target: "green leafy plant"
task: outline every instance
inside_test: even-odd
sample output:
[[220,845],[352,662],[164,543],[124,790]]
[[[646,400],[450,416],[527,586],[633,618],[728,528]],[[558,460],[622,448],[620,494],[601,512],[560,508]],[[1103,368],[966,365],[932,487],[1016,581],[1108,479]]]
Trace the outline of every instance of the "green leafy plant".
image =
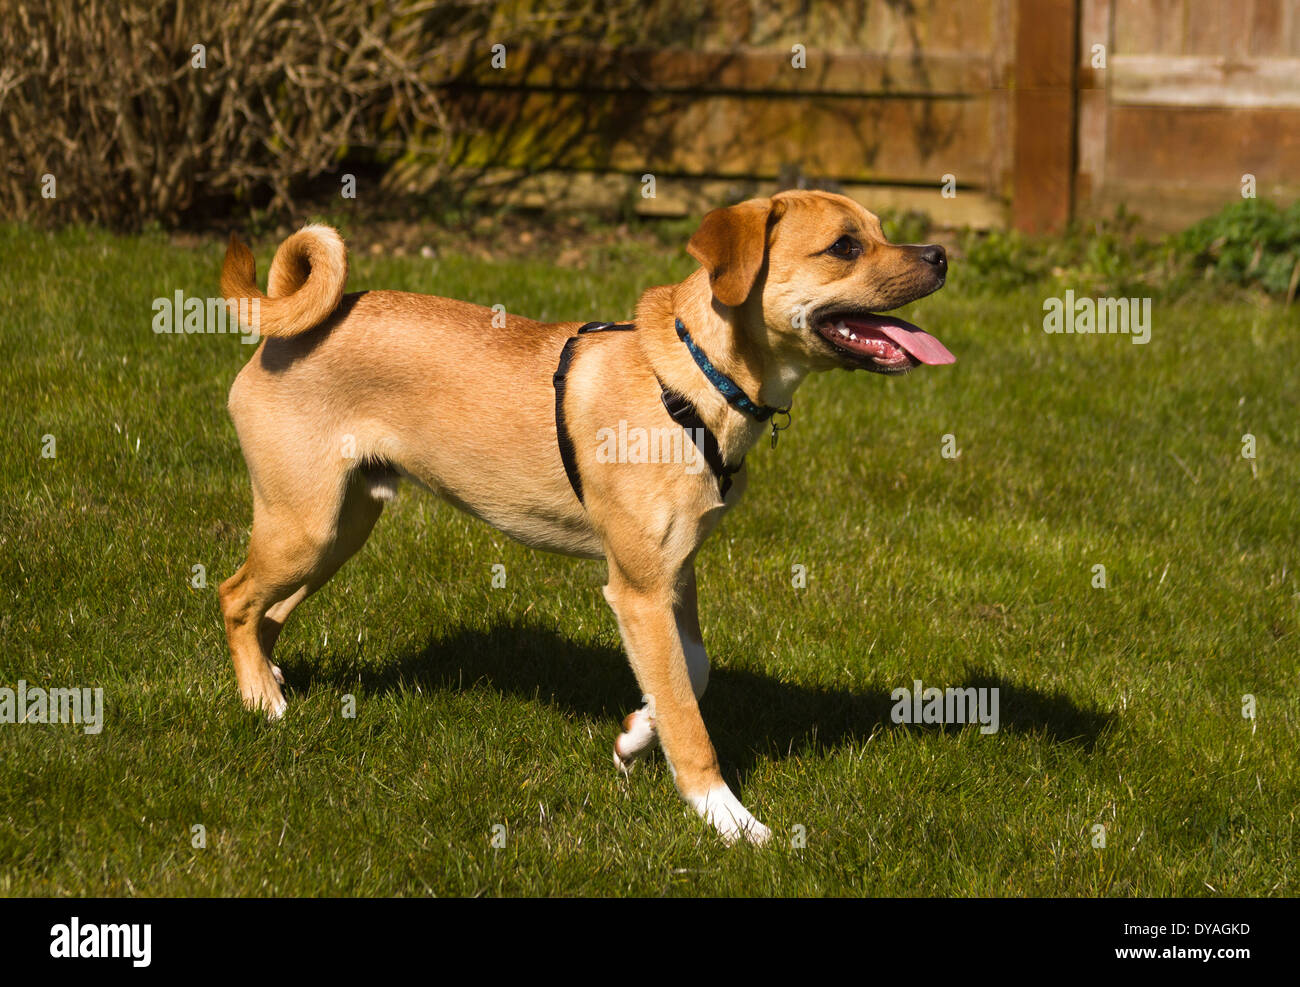
[[1187,256],[1194,270],[1208,280],[1236,285],[1257,287],[1270,294],[1284,296],[1288,303],[1294,300],[1300,280],[1300,200],[1285,209],[1267,200],[1245,199],[1198,223],[1174,238],[1175,245]]
[[1198,283],[1209,283],[1220,293],[1227,289],[1262,292],[1290,303],[1296,297],[1300,274],[1300,202],[1285,208],[1264,200],[1246,200],[1227,207],[1182,232],[1151,241],[1136,233],[1137,218],[1121,208],[1111,217],[1073,225],[1065,234],[1055,237],[1032,237],[1015,231],[964,231],[959,234],[954,276],[975,292],[1003,293],[1031,283],[1053,281],[1098,294],[1134,294],[1180,295],[1195,290]]

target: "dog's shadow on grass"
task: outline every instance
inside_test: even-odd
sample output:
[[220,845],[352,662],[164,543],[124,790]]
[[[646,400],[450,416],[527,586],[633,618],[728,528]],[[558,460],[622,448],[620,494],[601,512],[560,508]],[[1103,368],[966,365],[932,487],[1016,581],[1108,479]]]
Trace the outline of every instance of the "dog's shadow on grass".
[[[349,688],[359,683],[368,691],[377,694],[417,686],[426,692],[486,688],[547,704],[564,712],[604,722],[611,744],[623,717],[640,704],[636,683],[621,649],[580,644],[544,627],[508,622],[486,630],[466,630],[428,640],[424,646],[381,668],[340,667],[324,670],[299,651],[280,656],[290,686]],[[750,671],[719,667],[716,658],[701,708],[725,771],[746,776],[760,758],[830,750],[864,741],[881,729],[923,732],[955,731],[963,728],[894,723],[891,713],[897,703],[888,688],[858,690],[793,684]],[[942,686],[998,689],[999,732],[1036,735],[1053,744],[1069,744],[1091,753],[1113,719],[1113,714],[1081,707],[1063,693],[1043,691],[977,670],[969,670],[963,681]]]

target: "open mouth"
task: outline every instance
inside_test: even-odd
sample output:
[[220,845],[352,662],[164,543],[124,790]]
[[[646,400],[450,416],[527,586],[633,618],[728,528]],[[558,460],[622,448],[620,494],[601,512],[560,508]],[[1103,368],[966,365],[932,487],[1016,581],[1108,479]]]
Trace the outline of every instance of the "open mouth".
[[955,363],[955,357],[938,339],[901,318],[870,313],[832,314],[816,323],[816,330],[834,349],[852,358],[857,365],[883,372],[900,372],[921,364],[938,365]]

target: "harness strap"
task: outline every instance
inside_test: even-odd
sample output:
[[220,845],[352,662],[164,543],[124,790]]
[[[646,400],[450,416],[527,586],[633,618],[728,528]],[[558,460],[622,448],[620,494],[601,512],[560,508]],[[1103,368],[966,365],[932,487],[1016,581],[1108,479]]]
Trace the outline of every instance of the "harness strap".
[[[557,441],[562,461],[570,484],[579,502],[585,506],[582,483],[574,445],[566,423],[564,404],[568,373],[573,357],[575,345],[582,335],[598,332],[635,330],[635,324],[625,323],[592,322],[584,325],[565,342],[553,380],[555,395],[555,414]],[[744,461],[734,467],[726,466],[717,438],[701,417],[693,404],[684,396],[672,391],[660,381],[661,399],[670,416],[681,426],[700,451],[719,482],[720,495],[724,500],[732,484],[732,477],[743,468]]]
[[732,484],[732,477],[743,468],[744,458],[736,467],[728,467],[725,463],[716,436],[703,420],[695,407],[686,397],[670,390],[660,381],[662,402],[669,414],[686,432],[688,437],[695,443],[719,482],[720,496],[724,500]]
[[580,327],[577,335],[570,337],[563,347],[558,365],[553,377],[555,396],[555,413],[557,440],[563,464],[570,483],[579,502],[585,504],[580,473],[577,465],[575,449],[565,421],[564,402],[568,372],[572,358],[574,346],[582,334],[607,331],[629,331],[636,328],[633,323],[619,324],[604,322],[591,322]]

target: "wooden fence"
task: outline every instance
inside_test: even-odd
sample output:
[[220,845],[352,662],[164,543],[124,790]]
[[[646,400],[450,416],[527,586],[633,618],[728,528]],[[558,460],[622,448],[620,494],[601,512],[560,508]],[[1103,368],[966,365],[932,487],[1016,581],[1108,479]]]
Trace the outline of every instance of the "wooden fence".
[[[1300,188],[1300,0],[871,0],[853,5],[816,0],[729,3],[733,16],[712,19],[712,34],[692,47],[555,47],[507,50],[504,67],[478,52],[447,95],[462,128],[460,159],[484,170],[486,179],[531,175],[511,192],[516,201],[604,205],[621,198],[643,213],[680,214],[785,185],[835,186],[874,208],[924,210],[940,224],[1056,229],[1072,218],[1106,214],[1122,203],[1155,228],[1179,227],[1240,196],[1244,176],[1253,174],[1259,195],[1290,199]],[[646,175],[654,175],[655,197],[642,196]]]
[[[1085,214],[1104,212],[1123,202],[1162,229],[1181,226],[1240,197],[1244,175],[1254,176],[1258,194],[1290,202],[1300,191],[1300,3],[1295,0],[1083,0],[1081,6],[1077,95],[1078,146],[1075,191],[1079,210]],[[1090,53],[1092,44],[1107,44],[1106,68],[1093,69]]]

